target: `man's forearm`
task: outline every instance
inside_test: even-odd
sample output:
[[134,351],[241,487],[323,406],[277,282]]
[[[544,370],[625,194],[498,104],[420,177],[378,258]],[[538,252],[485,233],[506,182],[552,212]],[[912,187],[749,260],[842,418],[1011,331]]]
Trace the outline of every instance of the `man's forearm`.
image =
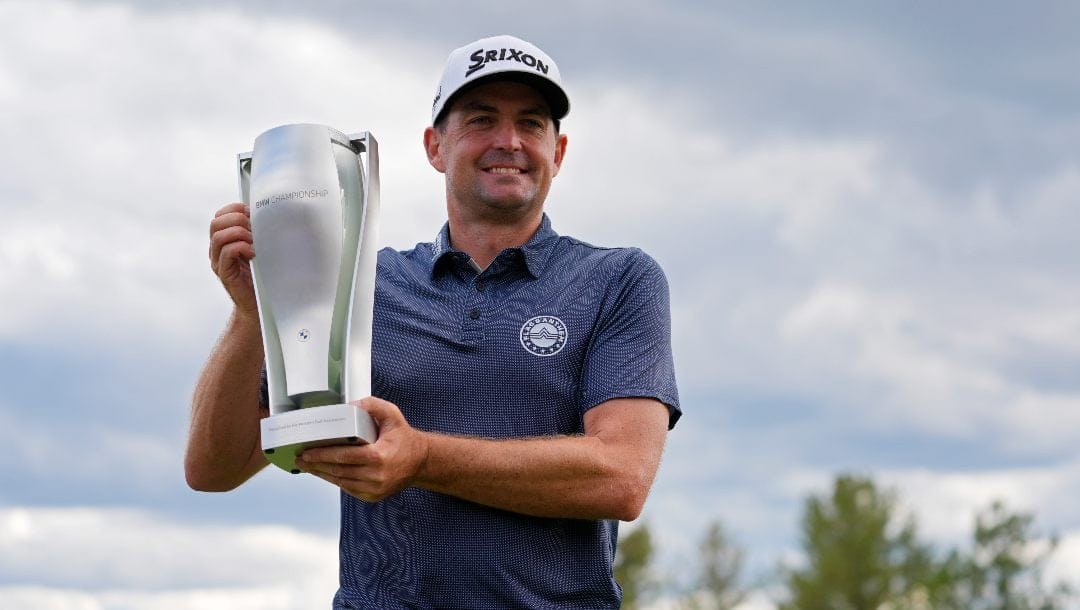
[[604,454],[601,440],[589,437],[567,437],[514,440],[493,440],[433,435],[428,435],[431,450],[425,466],[415,482],[416,486],[458,497],[489,506],[536,516],[592,519],[609,518],[632,520],[636,514],[625,491],[631,487],[623,481],[619,471]]
[[414,485],[486,505],[535,516],[574,518],[633,520],[639,515],[656,472],[666,430],[667,409],[652,400],[632,405],[605,405],[598,407],[619,414],[619,425],[602,426],[588,435],[530,439],[494,440],[427,434],[427,456],[414,481]]
[[185,461],[185,472],[188,483],[192,488],[205,491],[222,491],[232,489],[244,482],[266,464],[260,448],[259,419],[266,414],[258,405],[259,381],[263,360],[261,336],[257,318],[233,313],[224,332],[201,373],[192,400],[191,426]]

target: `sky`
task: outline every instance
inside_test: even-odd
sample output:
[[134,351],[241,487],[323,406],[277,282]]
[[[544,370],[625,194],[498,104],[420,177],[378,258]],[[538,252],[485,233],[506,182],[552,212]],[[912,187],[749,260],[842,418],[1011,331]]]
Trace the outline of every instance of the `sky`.
[[642,518],[656,537],[661,569],[675,573],[692,563],[705,526],[720,520],[747,554],[746,582],[762,587],[743,608],[774,608],[767,581],[782,562],[799,562],[799,515],[807,495],[825,493],[838,473],[860,473],[895,491],[924,537],[942,547],[966,543],[977,512],[996,499],[1036,515],[1037,532],[1061,539],[1047,576],[1080,581],[1080,272],[1074,237],[1080,233],[1080,40],[1074,34],[1080,8],[1068,2],[740,3],[669,1],[504,3],[346,2],[0,0],[0,230],[0,441],[10,460],[0,474],[0,607],[101,610],[217,608],[303,610],[327,607],[336,585],[338,494],[324,482],[268,469],[233,493],[193,493],[184,484],[182,465],[191,388],[231,308],[207,261],[208,223],[216,209],[236,199],[235,159],[268,127],[304,121],[375,134],[381,146],[382,242],[401,250],[432,239],[445,218],[443,180],[427,163],[420,144],[440,70],[450,50],[480,37],[508,32],[534,42],[556,59],[571,99],[567,158],[545,206],[556,230],[596,244],[641,247],[662,264],[670,282],[676,367],[685,416],[669,437],[661,469]]

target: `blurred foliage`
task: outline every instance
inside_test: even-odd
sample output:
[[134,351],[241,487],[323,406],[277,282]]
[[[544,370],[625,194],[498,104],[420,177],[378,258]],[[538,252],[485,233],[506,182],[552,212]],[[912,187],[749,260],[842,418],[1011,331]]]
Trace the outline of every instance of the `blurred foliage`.
[[830,497],[812,497],[807,500],[802,524],[803,546],[807,563],[804,568],[788,572],[786,580],[791,600],[779,606],[783,610],[903,610],[924,607],[937,609],[939,600],[947,595],[951,578],[934,560],[931,549],[918,541],[913,517],[899,523],[896,513],[896,498],[892,493],[882,492],[868,479],[846,475],[837,478]]
[[878,489],[871,479],[843,474],[837,478],[831,496],[808,498],[801,528],[806,566],[785,573],[789,599],[780,605],[781,610],[1064,610],[1074,598],[1065,585],[1044,586],[1041,570],[1056,547],[1056,540],[1041,545],[1032,532],[1033,515],[1010,513],[999,501],[977,517],[971,550],[952,549],[942,556],[918,539],[915,518],[898,516],[896,494]]
[[972,553],[968,557],[954,553],[952,559],[957,579],[952,608],[970,610],[1055,610],[1065,608],[1076,599],[1066,584],[1060,583],[1048,586],[1044,584],[1043,568],[1056,549],[1058,542],[1054,537],[1040,545],[1035,542],[1033,529],[1034,514],[1011,514],[1001,502],[996,502],[976,518]]
[[652,575],[651,566],[654,550],[652,539],[647,523],[643,522],[634,529],[619,538],[614,566],[615,580],[621,585],[623,592],[623,608],[627,610],[637,610],[659,586],[659,581]]
[[720,522],[713,522],[708,527],[699,547],[699,572],[691,592],[683,597],[680,606],[686,610],[734,610],[745,598],[745,593],[740,587],[739,582],[745,553],[731,540]]
[[[831,493],[807,497],[801,523],[802,566],[782,568],[777,582],[787,592],[778,610],[1062,610],[1079,607],[1080,598],[1065,583],[1046,583],[1043,570],[1057,548],[1057,538],[1041,538],[1034,529],[1034,514],[1012,512],[999,501],[976,515],[970,544],[941,552],[919,538],[915,516],[900,514],[897,495],[893,491],[880,489],[871,478],[847,474],[836,477]],[[736,610],[747,594],[740,583],[744,554],[719,522],[709,524],[698,546],[698,561],[690,587],[665,602],[667,608],[673,600],[682,610]],[[661,591],[678,588],[673,581],[663,582],[654,575],[651,565],[655,549],[649,529],[644,523],[620,538],[614,571],[624,593],[623,608],[638,610]]]

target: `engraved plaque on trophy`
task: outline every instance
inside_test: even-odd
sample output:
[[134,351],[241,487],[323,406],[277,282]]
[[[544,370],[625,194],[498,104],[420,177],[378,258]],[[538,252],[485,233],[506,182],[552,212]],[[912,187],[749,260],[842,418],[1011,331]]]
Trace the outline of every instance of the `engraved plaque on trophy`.
[[253,151],[237,155],[241,198],[250,208],[255,258],[251,261],[264,348],[270,415],[261,421],[262,447],[270,462],[296,474],[295,457],[304,447],[374,442],[378,432],[368,413],[349,403],[370,395],[371,336],[378,235],[379,179],[377,142],[369,132],[347,135],[323,125],[292,124],[273,128],[256,137]]

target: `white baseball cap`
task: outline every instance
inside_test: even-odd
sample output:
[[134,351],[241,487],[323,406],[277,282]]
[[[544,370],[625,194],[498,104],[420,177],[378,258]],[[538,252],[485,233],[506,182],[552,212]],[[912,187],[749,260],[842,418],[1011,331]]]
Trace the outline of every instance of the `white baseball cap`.
[[478,84],[495,80],[510,80],[533,86],[547,101],[554,120],[559,121],[569,112],[569,100],[562,86],[558,68],[550,56],[531,43],[509,35],[501,35],[478,40],[455,50],[449,56],[434,97],[432,112],[432,124],[436,123],[455,96]]

